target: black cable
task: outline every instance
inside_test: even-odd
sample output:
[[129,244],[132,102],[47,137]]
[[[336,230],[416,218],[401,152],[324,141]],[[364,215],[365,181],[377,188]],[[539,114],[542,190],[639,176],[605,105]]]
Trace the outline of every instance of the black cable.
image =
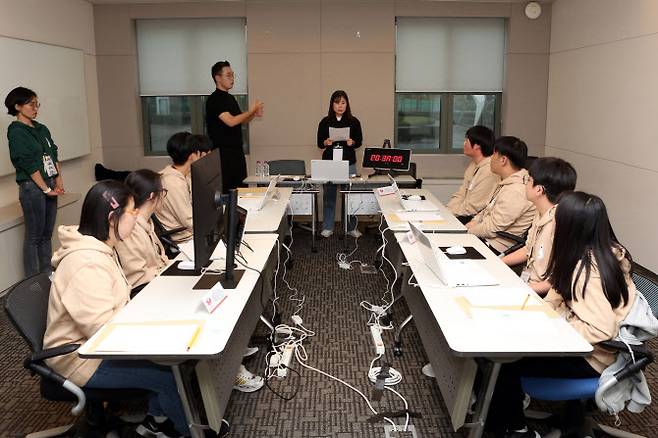
[[[285,401],[289,401],[293,399],[294,399],[297,394],[299,389],[299,385],[295,386],[295,388],[294,392],[290,397],[286,397],[283,395],[274,390],[269,384],[267,379],[265,379],[265,384],[268,389],[275,395]],[[283,365],[279,365],[295,373],[301,379],[302,377],[300,373],[296,370],[290,367]]]

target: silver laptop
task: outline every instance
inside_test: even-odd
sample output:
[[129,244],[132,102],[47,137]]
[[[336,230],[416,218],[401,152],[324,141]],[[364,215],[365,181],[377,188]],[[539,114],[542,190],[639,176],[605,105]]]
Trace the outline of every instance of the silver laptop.
[[256,208],[257,212],[258,211],[262,210],[266,204],[268,199],[272,197],[277,197],[277,183],[281,177],[278,175],[273,177],[270,182],[265,193],[265,194]]
[[412,212],[415,211],[437,211],[438,209],[436,205],[430,201],[426,200],[410,200],[402,198],[402,194],[394,178],[389,174],[388,177],[391,184],[394,190],[393,196],[395,196],[399,204],[403,210]]
[[345,181],[349,180],[349,162],[346,160],[311,160],[311,179],[321,181]]
[[439,248],[435,249],[427,236],[413,223],[409,222],[410,229],[416,241],[416,243],[423,261],[438,278],[442,283],[450,287],[494,286],[500,284],[495,278],[475,262],[472,260],[450,260]]

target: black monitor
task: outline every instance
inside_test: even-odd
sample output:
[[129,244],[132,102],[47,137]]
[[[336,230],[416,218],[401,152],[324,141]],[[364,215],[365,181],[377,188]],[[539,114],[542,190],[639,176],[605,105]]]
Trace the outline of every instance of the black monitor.
[[191,167],[193,224],[194,258],[194,268],[197,274],[201,273],[202,268],[207,267],[214,249],[224,233],[223,209],[221,200],[222,186],[219,151],[216,150],[193,163]]
[[224,273],[219,276],[218,281],[220,281],[224,289],[235,289],[243,275],[245,270],[235,270],[235,254],[238,250],[241,242],[245,227],[247,215],[247,211],[238,206],[238,195],[237,190],[233,189],[229,193],[228,203],[225,207],[224,222],[224,232],[223,239],[226,245],[226,267]]

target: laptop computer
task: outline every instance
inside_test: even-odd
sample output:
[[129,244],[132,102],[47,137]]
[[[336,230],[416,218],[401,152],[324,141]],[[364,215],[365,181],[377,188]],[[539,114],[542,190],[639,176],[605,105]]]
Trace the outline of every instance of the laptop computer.
[[452,287],[492,286],[500,284],[496,279],[473,260],[450,260],[440,249],[435,249],[427,236],[413,223],[409,222],[409,227],[416,241],[417,246],[423,261],[443,284]]
[[261,197],[257,196],[257,194],[251,195],[250,193],[247,197],[256,199],[245,199],[244,197],[239,200],[241,206],[249,211],[261,211],[265,206],[269,198],[277,198],[278,196],[277,184],[280,179],[279,175],[272,178],[263,196]]
[[349,162],[346,160],[334,161],[336,160],[311,160],[311,180],[328,181],[345,181],[349,180]]
[[406,211],[437,211],[438,209],[436,205],[430,201],[422,199],[417,200],[413,200],[405,199],[404,198],[394,178],[389,174],[388,176],[389,180],[394,191],[393,194],[397,199],[402,209]]

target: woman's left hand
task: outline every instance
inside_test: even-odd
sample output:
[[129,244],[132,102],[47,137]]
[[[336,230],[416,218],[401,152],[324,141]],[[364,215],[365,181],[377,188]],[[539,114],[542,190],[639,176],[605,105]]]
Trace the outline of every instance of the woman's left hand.
[[350,138],[347,141],[347,145],[349,146],[353,146],[355,143],[355,141]]
[[60,175],[55,178],[55,186],[54,190],[59,194],[61,194],[65,193],[65,190],[63,185],[63,181]]

